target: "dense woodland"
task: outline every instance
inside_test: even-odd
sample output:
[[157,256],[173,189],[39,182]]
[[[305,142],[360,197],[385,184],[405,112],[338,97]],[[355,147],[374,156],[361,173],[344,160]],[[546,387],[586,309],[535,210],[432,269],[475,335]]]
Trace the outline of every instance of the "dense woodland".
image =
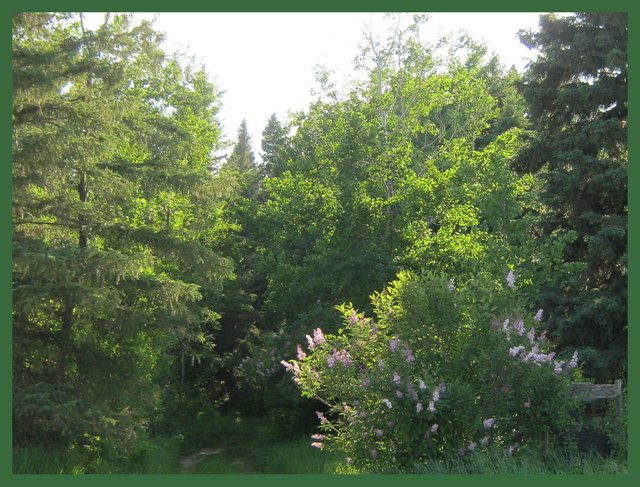
[[[13,449],[38,448],[71,452],[85,471],[132,471],[157,441],[173,442],[182,454],[212,445],[222,426],[262,417],[272,428],[262,434],[274,438],[313,434],[323,404],[302,395],[281,361],[290,359],[314,328],[336,334],[344,326],[340,309],[373,316],[381,292],[400,275],[444,276],[455,290],[475,285],[480,290],[469,303],[491,303],[492,290],[508,276],[515,276],[523,309],[545,313],[535,329],[566,362],[577,352],[583,378],[607,383],[627,375],[627,15],[587,12],[566,16],[543,15],[538,30],[521,33],[522,42],[541,53],[523,74],[507,68],[481,44],[468,37],[446,37],[433,46],[421,43],[419,33],[427,17],[398,16],[397,25],[381,43],[365,30],[360,54],[353,67],[360,74],[347,91],[338,91],[328,69],[319,69],[316,100],[306,109],[281,121],[273,115],[264,129],[257,159],[244,121],[234,141],[224,140],[217,113],[225,99],[206,71],[188,59],[162,50],[162,35],[148,23],[134,24],[131,16],[110,14],[96,30],[87,29],[81,14],[20,13],[13,16]],[[497,312],[487,306],[486,323]],[[425,300],[440,298],[425,290]]]

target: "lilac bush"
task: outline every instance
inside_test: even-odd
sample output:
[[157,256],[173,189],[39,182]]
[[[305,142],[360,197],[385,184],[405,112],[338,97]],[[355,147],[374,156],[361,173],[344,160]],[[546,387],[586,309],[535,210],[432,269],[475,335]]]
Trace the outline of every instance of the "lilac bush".
[[501,284],[482,277],[469,285],[455,288],[445,276],[429,275],[420,278],[404,272],[386,290],[373,296],[375,319],[359,313],[349,305],[340,306],[344,324],[336,334],[325,334],[317,327],[307,338],[306,350],[298,345],[296,359],[282,362],[305,397],[316,398],[324,407],[318,412],[320,433],[312,437],[314,447],[344,452],[350,469],[356,471],[410,470],[420,463],[437,460],[447,454],[470,455],[488,448],[512,454],[523,448],[538,445],[547,431],[561,429],[568,424],[571,403],[568,392],[571,376],[577,369],[577,354],[569,361],[560,360],[552,350],[548,339],[536,328],[542,320],[542,311],[528,315],[516,307],[495,314],[496,305],[502,302],[518,302],[515,274],[511,271]]

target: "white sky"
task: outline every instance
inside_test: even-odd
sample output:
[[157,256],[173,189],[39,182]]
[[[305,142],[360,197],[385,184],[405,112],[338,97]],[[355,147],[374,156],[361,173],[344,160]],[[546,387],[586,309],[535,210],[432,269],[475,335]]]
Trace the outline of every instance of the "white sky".
[[[211,79],[224,93],[219,115],[226,138],[234,142],[240,121],[246,117],[255,155],[259,158],[261,134],[271,114],[275,112],[280,121],[285,121],[289,110],[305,109],[313,99],[311,89],[316,87],[313,66],[321,64],[336,72],[336,82],[352,75],[353,61],[358,52],[363,26],[371,22],[374,28],[383,24],[382,14],[356,13],[226,13],[204,12],[200,13],[156,13],[155,29],[166,33],[165,49],[169,51],[180,49],[195,57],[197,63],[204,65]],[[537,28],[539,13],[433,13],[423,29],[424,40],[433,41],[437,37],[453,31],[466,30],[474,39],[487,42],[490,52],[495,50],[506,67],[514,65],[520,72],[534,55],[520,44],[516,34],[519,29]],[[155,14],[136,14],[137,18],[151,19]]]

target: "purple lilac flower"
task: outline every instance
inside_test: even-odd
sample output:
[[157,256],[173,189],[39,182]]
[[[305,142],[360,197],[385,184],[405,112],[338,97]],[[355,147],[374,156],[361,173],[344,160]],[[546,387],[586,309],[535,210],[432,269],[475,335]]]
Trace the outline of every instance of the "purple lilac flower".
[[384,399],[382,400],[383,404],[385,404],[390,410],[392,407],[392,403],[388,399]]
[[335,364],[335,357],[332,355],[327,355],[326,359],[328,367],[332,369]]
[[297,358],[300,360],[304,360],[302,359],[306,358],[306,354],[302,349],[299,343],[297,346]]
[[417,395],[411,382],[408,382],[407,388],[407,392],[412,399],[417,400]]
[[467,449],[470,451],[474,451],[477,445],[475,444],[477,443],[472,442],[468,445]]
[[465,447],[462,447],[458,449],[458,455],[460,456],[464,456],[465,452]]
[[314,333],[313,340],[316,346],[321,344],[325,342],[326,341],[324,336],[323,333],[320,328],[316,328],[315,330],[314,328]]
[[403,397],[403,393],[399,390],[396,390],[396,395],[398,398],[402,398]]
[[531,404],[530,398],[528,398],[527,401],[524,402],[523,405],[524,408],[530,408]]
[[513,445],[511,445],[506,451],[506,452],[508,455],[512,455],[515,450],[515,446]]
[[423,410],[423,406],[422,403],[418,402],[416,405],[416,412],[419,413]]
[[321,424],[325,424],[329,422],[322,412],[316,411],[316,414],[319,419],[320,419],[321,423]]
[[353,326],[354,325],[358,322],[358,317],[356,312],[353,308],[351,311],[350,318],[350,322]]
[[361,383],[362,387],[368,387],[370,383],[370,379],[366,376],[363,376]]
[[433,433],[436,433],[438,429],[439,425],[436,423],[437,424],[433,424],[430,430],[432,434]]
[[509,319],[507,318],[503,323],[502,327],[502,331],[506,333],[508,331],[509,327]]
[[495,418],[491,418],[484,420],[483,423],[484,428],[487,429],[491,428],[495,422]]
[[403,350],[405,357],[406,361],[411,364],[412,363],[416,360],[415,359],[410,348],[409,347],[405,347]]
[[567,368],[569,369],[573,369],[577,367],[578,361],[578,353],[576,349],[573,354],[571,360],[567,364]]
[[519,336],[522,336],[525,332],[525,328],[523,319],[520,317],[518,317],[515,322],[513,326]]
[[562,368],[564,364],[564,361],[554,361],[554,374],[556,374],[556,375],[561,373],[563,369]]
[[384,434],[383,430],[379,429],[375,429],[374,432],[377,436],[381,436],[380,437],[384,435]]
[[383,360],[379,358],[377,361],[377,364],[379,369],[383,369],[384,368],[384,364]]
[[333,358],[335,362],[340,362],[346,366],[348,366],[352,364],[352,362],[348,353],[346,350],[336,351],[334,348],[333,353]]
[[400,344],[400,340],[399,339],[394,337],[389,339],[389,345],[390,349],[392,352],[396,352],[397,349],[399,344]]
[[488,444],[490,437],[488,436],[486,436],[482,438],[480,442],[483,446]]
[[513,289],[514,287],[516,278],[515,275],[512,270],[510,270],[506,277],[506,281],[509,288]]
[[421,378],[419,381],[419,389],[421,390],[425,390],[427,387],[423,380]]
[[527,334],[527,337],[530,343],[533,344],[535,340],[535,331],[533,327],[532,327]]
[[427,408],[431,413],[435,412],[435,410],[434,401],[430,401]]
[[376,449],[371,449],[370,451],[370,455],[372,459],[376,459],[378,457],[378,453]]
[[542,320],[543,316],[543,309],[539,309],[533,318],[534,322],[539,322]]
[[394,370],[392,379],[395,384],[400,384],[401,380],[401,379],[400,375],[396,372]]
[[434,403],[439,401],[440,398],[441,388],[439,384],[434,390],[432,395],[432,399]]
[[513,357],[514,357],[520,353],[526,347],[522,346],[516,346],[518,347],[513,347],[509,349],[509,355]]
[[313,350],[315,347],[315,343],[312,337],[311,336],[307,334],[308,335],[305,335],[308,342],[308,346],[309,350]]

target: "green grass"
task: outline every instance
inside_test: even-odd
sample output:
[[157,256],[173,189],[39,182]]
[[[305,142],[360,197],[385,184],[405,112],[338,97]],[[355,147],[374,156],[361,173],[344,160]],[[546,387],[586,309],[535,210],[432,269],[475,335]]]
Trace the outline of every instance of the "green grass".
[[253,473],[308,474],[330,474],[335,471],[339,456],[320,451],[310,446],[310,440],[305,436],[294,441],[282,442],[270,442],[270,444],[237,446],[227,448],[219,454],[210,456],[194,467],[190,472],[201,474],[230,473]]
[[544,456],[533,452],[528,453],[521,453],[511,456],[504,454],[475,454],[464,457],[452,456],[442,461],[416,467],[414,473],[427,474],[557,474],[628,474],[628,466],[626,460],[600,456],[595,454],[580,454],[573,452],[551,452]]
[[78,459],[65,450],[54,449],[37,446],[14,448],[13,455],[13,472],[17,474],[77,474],[84,473],[84,469],[78,465]]
[[[13,449],[13,473],[48,473],[79,474],[83,473],[214,474],[314,474],[357,473],[342,462],[343,456],[318,450],[310,446],[311,441],[308,434],[292,439],[284,437],[278,427],[265,419],[216,417],[203,432],[203,445],[180,442],[176,439],[153,437],[139,437],[132,451],[124,455],[93,459],[83,451],[54,449],[35,446]],[[604,458],[594,454],[580,454],[575,451],[553,451],[544,456],[534,450],[526,450],[509,457],[502,452],[484,453],[479,452],[461,457],[453,455],[439,462],[417,465],[410,472],[418,474],[623,474],[628,472],[627,459],[621,455]],[[198,452],[201,447],[219,450],[216,454],[206,456],[198,463],[186,469],[181,466],[181,459]]]

